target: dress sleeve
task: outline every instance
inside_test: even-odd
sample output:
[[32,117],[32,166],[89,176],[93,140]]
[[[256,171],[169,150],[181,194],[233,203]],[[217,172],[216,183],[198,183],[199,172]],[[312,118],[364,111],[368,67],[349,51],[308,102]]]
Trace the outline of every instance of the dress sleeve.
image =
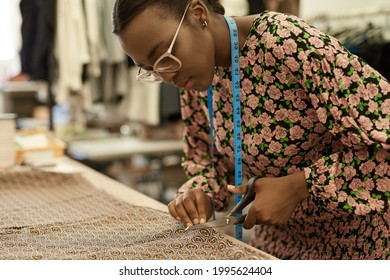
[[332,138],[326,141],[329,145],[335,145],[334,149],[339,152],[321,158],[312,165],[304,169],[307,182],[314,203],[328,211],[340,211],[360,215],[368,215],[374,212],[383,214],[387,213],[390,196],[389,163],[389,155],[390,139],[389,135],[390,119],[390,101],[387,97],[390,90],[390,84],[383,76],[358,57],[352,54],[335,39],[308,27],[303,31],[310,35],[309,44],[311,48],[307,50],[307,55],[301,53],[303,62],[302,83],[305,88],[311,103],[315,111],[315,117],[330,134]]
[[178,194],[182,193],[189,189],[198,188],[202,190],[214,200],[216,210],[224,210],[228,205],[229,198],[231,194],[226,187],[230,176],[227,168],[228,164],[221,154],[214,153],[214,172],[212,167],[211,146],[211,142],[208,113],[207,108],[207,94],[190,91],[181,91],[181,109],[184,126],[184,155],[182,165],[189,179],[189,180],[178,189]]

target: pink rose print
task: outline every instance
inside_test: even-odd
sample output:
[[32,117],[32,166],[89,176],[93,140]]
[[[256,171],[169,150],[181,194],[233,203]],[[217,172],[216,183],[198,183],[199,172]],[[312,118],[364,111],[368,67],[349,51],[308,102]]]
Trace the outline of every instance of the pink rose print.
[[386,115],[390,114],[390,99],[388,98],[383,102],[382,107],[382,113],[384,114],[388,114]]
[[286,129],[282,127],[278,126],[275,129],[275,137],[278,141],[279,140],[286,137],[287,135]]
[[290,55],[296,52],[297,50],[297,45],[295,41],[296,40],[290,39],[286,39],[288,40],[284,41],[283,48],[286,54],[289,55]]
[[346,55],[338,55],[336,59],[336,64],[338,67],[345,68],[348,66],[349,62],[348,56]]
[[[248,62],[252,65],[254,65],[256,63],[257,59],[258,59],[257,54],[254,50],[250,50],[248,53]],[[240,68],[245,68],[246,66],[242,67]]]
[[292,110],[288,110],[287,115],[288,113],[288,119],[293,123],[297,123],[300,119],[300,115],[298,111]]
[[378,190],[384,192],[389,192],[390,190],[390,180],[389,178],[385,178],[383,179],[379,179],[377,180],[378,186]]
[[309,40],[309,42],[317,48],[322,48],[324,45],[323,41],[316,37],[310,37]]
[[390,91],[390,85],[387,81],[386,83],[385,80],[380,80],[379,85],[382,93],[383,92],[385,94],[389,93]]
[[277,33],[281,38],[287,38],[291,36],[291,33],[289,29],[279,29],[278,28]]
[[248,46],[251,50],[255,49],[258,45],[258,41],[257,37],[253,35],[253,36],[250,37],[246,42],[246,46]]
[[274,55],[276,59],[282,59],[285,55],[283,47],[282,47],[278,45],[274,47],[273,50],[273,55]]
[[265,141],[270,142],[272,140],[273,134],[273,133],[269,127],[266,127],[261,130],[261,135]]
[[262,73],[262,69],[259,65],[255,65],[253,68],[253,69],[252,73],[254,77],[260,77]]
[[268,91],[268,95],[271,96],[269,97],[275,100],[279,100],[280,99],[282,95],[281,92],[276,86],[272,85],[272,87],[271,85]]
[[270,112],[273,113],[275,112],[276,106],[276,105],[273,100],[268,100],[264,102],[265,109]]
[[294,72],[298,71],[298,70],[300,66],[298,62],[293,58],[287,58],[285,64],[286,62],[286,64],[290,70]]
[[261,96],[265,96],[266,91],[266,87],[264,85],[260,84],[259,83],[256,87],[256,93],[260,95]]
[[370,173],[374,170],[376,166],[374,162],[370,160],[362,164],[359,168],[364,175]]
[[281,72],[277,72],[275,75],[276,77],[281,83],[286,84],[288,83],[287,75],[286,74]]
[[248,79],[244,79],[241,83],[242,90],[246,93],[251,93],[254,88],[252,82]]
[[288,113],[286,109],[282,108],[282,109],[276,111],[275,115],[275,119],[278,121],[282,121],[286,118],[288,117]]
[[274,82],[275,78],[272,73],[268,70],[267,69],[264,73],[263,79],[264,81],[265,82],[270,84]]
[[271,141],[271,143],[269,145],[268,152],[272,154],[275,153],[280,153],[282,146],[279,142]]
[[251,107],[253,109],[257,108],[257,107],[259,104],[259,99],[258,97],[254,95],[250,95],[250,96],[247,103],[249,107]]
[[260,118],[257,118],[258,123],[263,125],[264,126],[268,126],[272,123],[272,119],[271,116],[266,113],[262,113],[259,117]]
[[295,125],[294,127],[290,129],[290,139],[293,140],[297,140],[302,138],[304,131],[300,126]]
[[294,145],[291,145],[285,148],[285,152],[283,153],[287,156],[291,156],[289,157],[293,156],[298,153],[299,150],[297,146],[293,144]]
[[368,111],[372,113],[374,113],[378,108],[378,103],[372,100],[370,100],[368,104]]
[[267,66],[274,66],[276,61],[272,54],[270,53],[266,53],[265,56],[265,62]]
[[361,71],[362,68],[360,63],[356,57],[354,59],[350,61],[351,66],[358,71]]
[[246,68],[248,65],[250,61],[250,59],[254,59],[249,57],[246,58],[240,57],[239,62],[240,68]]
[[318,108],[317,111],[318,118],[321,123],[326,123],[327,119],[327,112],[325,108]]
[[371,211],[370,207],[364,204],[358,204],[357,206],[356,204],[355,214],[358,215],[367,215]]
[[263,141],[263,139],[261,135],[257,134],[256,133],[253,137],[253,143],[256,145],[260,145]]
[[296,98],[294,97],[296,97],[294,92],[291,90],[285,90],[284,93],[284,97],[285,99],[290,101],[294,99]]

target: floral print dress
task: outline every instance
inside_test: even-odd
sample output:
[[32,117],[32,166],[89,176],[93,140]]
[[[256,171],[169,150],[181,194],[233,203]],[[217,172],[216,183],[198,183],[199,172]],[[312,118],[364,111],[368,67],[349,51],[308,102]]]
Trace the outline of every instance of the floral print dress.
[[[310,26],[298,17],[265,11],[255,19],[246,42],[240,51],[241,103],[243,141],[243,173],[249,178],[255,175],[279,177],[304,170],[310,197],[299,204],[287,224],[274,226],[257,225],[252,240],[252,245],[281,259],[390,259],[389,240],[390,209],[389,150],[390,101],[387,97],[390,90],[389,82],[379,73],[362,60],[349,52],[335,39]],[[226,188],[227,184],[234,184],[234,164],[231,68],[216,67],[213,83],[213,121],[215,141],[214,172],[211,165],[209,122],[206,92],[182,91],[181,101],[185,141],[183,165],[190,179],[179,190],[179,194],[190,188],[200,188],[215,199],[217,210],[222,210],[227,207],[230,195]]]

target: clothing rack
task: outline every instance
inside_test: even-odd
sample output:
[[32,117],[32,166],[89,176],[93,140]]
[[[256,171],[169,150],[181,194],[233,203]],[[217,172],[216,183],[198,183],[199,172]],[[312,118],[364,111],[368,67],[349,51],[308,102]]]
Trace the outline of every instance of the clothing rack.
[[389,22],[390,20],[390,6],[386,6],[378,9],[378,6],[374,9],[366,9],[363,11],[359,10],[359,11],[354,10],[347,12],[336,13],[330,14],[324,14],[313,17],[308,19],[308,22],[312,23],[313,22],[317,22],[335,20],[340,20],[357,19],[365,17],[384,16],[386,17]]
[[390,50],[390,4],[383,7],[368,8],[364,11],[360,10],[353,10],[340,13],[323,14],[312,18],[307,21],[311,24],[315,26],[319,29],[335,37],[348,49],[353,53],[357,55],[381,73],[385,78],[390,79],[390,60],[388,54]]

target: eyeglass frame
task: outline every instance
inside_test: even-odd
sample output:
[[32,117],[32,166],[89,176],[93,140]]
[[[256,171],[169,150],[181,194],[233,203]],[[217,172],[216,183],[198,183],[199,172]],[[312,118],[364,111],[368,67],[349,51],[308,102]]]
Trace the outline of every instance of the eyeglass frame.
[[[140,67],[138,69],[136,77],[136,80],[145,82],[156,83],[160,83],[162,82],[162,78],[158,73],[162,73],[175,72],[182,68],[182,62],[177,57],[172,54],[172,50],[185,17],[191,3],[190,1],[186,7],[177,29],[175,33],[171,43],[167,51],[158,58],[155,62],[153,66],[153,70],[146,70]],[[167,57],[168,57],[174,60],[178,63],[178,68],[174,70],[170,69],[169,71],[157,71],[156,68],[157,64],[162,61],[162,60]],[[154,80],[146,80],[148,79],[143,80],[143,78],[141,78],[146,76],[153,76]],[[145,72],[140,72],[143,71]]]

